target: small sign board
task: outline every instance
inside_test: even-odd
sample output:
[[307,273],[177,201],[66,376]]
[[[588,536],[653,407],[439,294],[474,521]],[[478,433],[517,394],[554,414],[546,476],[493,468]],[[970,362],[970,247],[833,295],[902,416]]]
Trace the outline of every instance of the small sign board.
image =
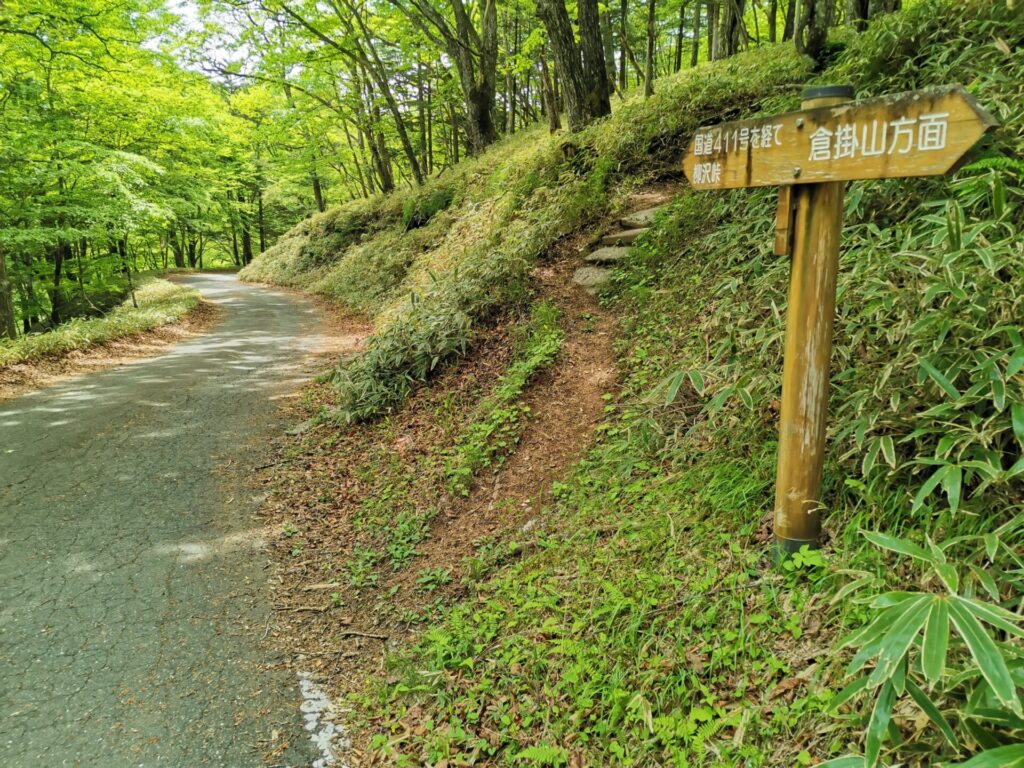
[[684,170],[694,189],[705,190],[887,178],[941,175],[949,172],[965,152],[986,132],[999,125],[962,86],[950,86],[894,95],[701,128],[691,140],[684,159]]

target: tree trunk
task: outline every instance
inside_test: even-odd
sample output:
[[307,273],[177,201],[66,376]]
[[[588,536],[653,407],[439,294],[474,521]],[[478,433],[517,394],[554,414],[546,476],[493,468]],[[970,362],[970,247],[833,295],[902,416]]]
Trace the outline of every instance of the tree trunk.
[[619,30],[619,46],[620,50],[619,71],[619,85],[620,91],[625,91],[627,84],[627,62],[626,64],[628,41],[627,37],[628,31],[628,0],[621,0],[620,5]]
[[644,95],[647,99],[654,94],[653,80],[654,76],[655,27],[656,0],[648,0],[647,26],[646,33],[646,63],[644,85]]
[[266,249],[266,230],[264,212],[264,205],[262,189],[257,190],[258,214],[259,253],[262,254]]
[[707,43],[707,57],[709,61],[715,60],[715,52],[717,43],[716,39],[718,32],[719,8],[719,0],[708,0],[707,5],[707,21],[706,25]]
[[326,209],[326,205],[321,183],[319,176],[314,168],[311,175],[312,186],[316,205],[318,212],[323,213]]
[[691,49],[690,66],[692,68],[697,66],[699,59],[700,39],[702,8],[702,0],[696,0],[694,12],[693,35]]
[[783,43],[793,38],[795,26],[795,14],[797,3],[802,0],[788,0],[786,9],[782,39]]
[[355,19],[369,44],[370,60],[366,56],[361,46],[359,46],[360,55],[365,61],[369,73],[383,96],[394,121],[401,145],[408,161],[413,177],[418,185],[423,184],[424,178],[415,151],[410,140],[404,119],[391,89],[384,65],[379,56],[375,47],[372,43],[373,37],[368,30],[361,16],[354,7],[350,6],[354,20]]
[[864,32],[867,28],[867,24],[870,14],[870,0],[847,0],[846,15],[847,24],[855,29],[859,32]]
[[611,90],[607,74],[597,0],[578,0],[578,22],[580,41],[579,45],[583,66],[588,119],[594,119],[611,114],[610,94]]
[[685,19],[686,3],[682,2],[680,6],[677,32],[674,55],[674,62],[673,71],[678,72],[681,70],[682,62],[683,38],[685,29]]
[[542,46],[539,53],[539,57],[541,72],[542,98],[544,99],[549,125],[549,131],[553,133],[561,128],[561,125],[557,101],[552,85],[547,62],[544,46]]
[[453,164],[457,164],[460,160],[460,147],[458,117],[454,108],[450,108],[450,113],[452,141],[453,159]]
[[60,324],[63,319],[64,299],[62,287],[63,270],[67,247],[63,241],[58,241],[57,245],[51,250],[54,264],[52,286],[50,293],[51,304],[50,321],[55,326]]
[[516,102],[516,93],[517,85],[516,80],[510,68],[506,73],[505,78],[506,102],[505,117],[505,130],[506,134],[513,134],[515,130]]
[[369,197],[372,192],[372,186],[368,190],[366,180],[365,180],[361,162],[362,150],[362,143],[360,139],[359,152],[352,140],[348,121],[343,121],[343,128],[345,133],[347,144],[351,152],[353,159],[353,163],[355,167],[357,180],[361,190],[363,197]]
[[563,0],[538,0],[537,11],[540,18],[548,32],[548,36],[552,47],[566,105],[568,125],[570,131],[578,131],[591,121],[592,117],[588,110],[587,99],[588,95],[579,51],[576,45],[573,30]]
[[429,175],[428,161],[426,153],[427,140],[426,137],[427,128],[426,123],[426,99],[423,72],[424,67],[422,62],[417,61],[416,69],[417,79],[417,110],[418,120],[417,120],[419,135],[418,142],[418,148],[421,166],[425,174]]
[[243,266],[252,262],[253,258],[253,254],[251,234],[249,224],[247,217],[243,216],[241,228],[242,252],[242,260]]
[[800,11],[794,37],[796,49],[799,53],[809,56],[817,62],[821,62],[827,40],[828,29],[831,24],[834,10],[834,0],[800,0]]
[[777,26],[778,4],[778,0],[769,0],[766,13],[767,17],[768,35],[769,42],[773,43],[777,42]]
[[0,336],[13,340],[17,338],[17,330],[12,286],[7,273],[6,254],[0,249]]
[[601,15],[601,21],[602,37],[604,48],[604,56],[606,68],[606,80],[609,91],[609,97],[614,88],[616,77],[616,73],[614,49],[613,26],[611,16],[610,3],[604,6],[605,9]]
[[743,17],[745,8],[745,0],[722,0],[720,11],[718,27],[714,36],[714,42],[713,59],[719,60],[733,56],[738,52],[741,40],[746,38],[746,31]]
[[232,249],[233,264],[237,267],[242,266],[240,258],[237,229],[236,224],[232,218],[231,223]]
[[496,87],[497,59],[497,0],[483,0],[480,9],[480,33],[473,28],[470,15],[461,0],[453,0],[452,7],[455,20],[454,37],[450,31],[446,34],[448,53],[455,63],[463,93],[465,105],[467,142],[471,154],[476,154],[498,137],[493,118]]
[[433,120],[432,97],[432,90],[431,83],[429,79],[426,85],[427,109],[426,116],[427,120],[425,158],[426,171],[428,175],[433,173],[434,168],[433,145]]

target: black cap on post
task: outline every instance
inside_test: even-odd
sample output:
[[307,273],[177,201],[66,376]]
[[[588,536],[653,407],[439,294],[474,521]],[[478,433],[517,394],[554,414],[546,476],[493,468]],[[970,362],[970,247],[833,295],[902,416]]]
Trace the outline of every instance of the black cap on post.
[[821,98],[841,98],[852,99],[854,96],[854,88],[850,85],[824,85],[820,86],[811,86],[804,89],[801,95],[801,99],[805,100]]

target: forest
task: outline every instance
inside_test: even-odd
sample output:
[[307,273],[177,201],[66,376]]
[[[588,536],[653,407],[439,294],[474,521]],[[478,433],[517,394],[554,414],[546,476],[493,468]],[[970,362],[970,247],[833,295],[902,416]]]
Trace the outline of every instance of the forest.
[[847,3],[787,0],[682,0],[602,4],[592,1],[441,3],[416,0],[304,2],[109,3],[80,0],[65,4],[16,0],[0,9],[2,176],[0,180],[0,328],[8,338],[46,330],[74,317],[100,315],[122,300],[133,272],[246,265],[296,222],[329,206],[424,182],[507,135],[539,122],[574,130],[611,112],[611,101],[638,87],[653,94],[658,77],[751,47],[792,39],[799,50],[820,56],[828,26],[843,24],[859,29],[873,16],[898,9],[900,0],[852,0]]

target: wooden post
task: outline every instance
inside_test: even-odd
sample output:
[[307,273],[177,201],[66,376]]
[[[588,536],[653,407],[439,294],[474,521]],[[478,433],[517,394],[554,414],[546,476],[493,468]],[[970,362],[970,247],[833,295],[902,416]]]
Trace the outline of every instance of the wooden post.
[[[839,246],[841,236],[845,181],[795,185],[792,189],[796,207],[793,233],[791,273],[787,314],[779,447],[774,518],[775,556],[778,561],[806,545],[817,548],[820,531],[820,496],[824,455]],[[852,99],[854,90],[848,86],[811,87],[804,91],[802,107],[806,109],[836,105]],[[795,166],[792,172],[797,179],[801,171]]]

